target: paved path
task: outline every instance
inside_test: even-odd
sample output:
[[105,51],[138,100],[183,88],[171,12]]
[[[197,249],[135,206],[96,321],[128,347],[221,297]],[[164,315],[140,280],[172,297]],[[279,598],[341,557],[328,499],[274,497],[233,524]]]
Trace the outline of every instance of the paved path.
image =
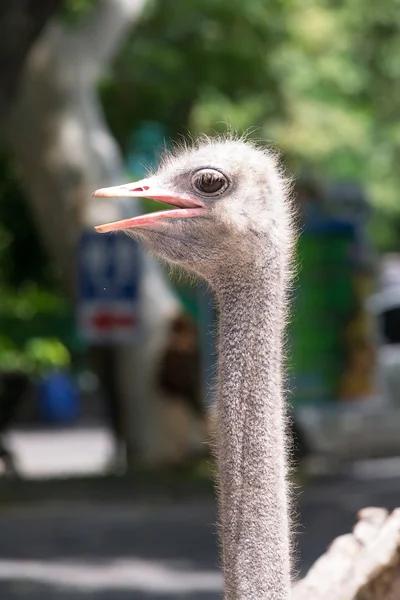
[[[218,568],[218,552],[214,526],[215,510],[211,501],[181,503],[172,505],[133,506],[128,503],[98,506],[80,505],[60,505],[2,508],[0,516],[0,600],[129,600],[216,600],[220,598],[221,578]],[[300,570],[302,575],[336,535],[347,532],[354,522],[355,512],[363,506],[373,504],[394,506],[400,499],[400,480],[391,478],[386,480],[380,478],[368,480],[340,480],[317,484],[302,494],[300,520],[297,526]]]
[[[221,598],[221,578],[218,568],[218,551],[214,525],[216,517],[214,504],[210,501],[188,501],[177,504],[156,503],[141,505],[130,503],[128,497],[124,503],[90,505],[81,503],[44,505],[6,506],[0,504],[0,600],[216,600]],[[334,537],[349,530],[353,524],[356,511],[363,506],[374,505],[394,506],[400,503],[400,461],[394,460],[358,462],[347,476],[320,480],[298,495],[300,507],[299,521],[296,526],[300,574],[304,573]],[[57,439],[39,434],[28,439],[26,434],[15,434],[26,470],[32,477],[51,471],[59,460],[65,473],[73,469],[74,464],[85,464],[90,471],[100,468],[107,454],[104,433],[88,437],[81,431],[64,433]]]
[[26,598],[30,600],[88,600],[93,598],[108,600],[138,599],[169,600],[178,598],[196,600],[218,598],[221,585],[221,578],[217,568],[217,550],[214,533],[214,505],[207,504],[142,507],[123,506],[97,507],[83,506],[67,507],[63,506],[13,509],[0,516],[0,599],[7,600]]

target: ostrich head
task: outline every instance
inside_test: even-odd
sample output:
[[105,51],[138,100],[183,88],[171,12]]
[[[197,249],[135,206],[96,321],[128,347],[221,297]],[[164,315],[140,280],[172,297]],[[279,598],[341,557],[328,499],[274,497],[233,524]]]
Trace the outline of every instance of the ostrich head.
[[146,197],[174,206],[175,209],[156,212],[95,227],[100,232],[123,230],[130,235],[142,238],[153,251],[162,258],[197,273],[212,282],[216,274],[232,265],[236,272],[240,265],[245,267],[259,260],[261,247],[264,260],[266,252],[272,257],[288,243],[287,226],[289,222],[285,212],[284,184],[280,175],[276,157],[267,151],[256,148],[252,143],[239,140],[207,140],[199,142],[191,148],[184,148],[166,157],[157,172],[151,177],[132,183],[97,190],[93,195],[99,197]]

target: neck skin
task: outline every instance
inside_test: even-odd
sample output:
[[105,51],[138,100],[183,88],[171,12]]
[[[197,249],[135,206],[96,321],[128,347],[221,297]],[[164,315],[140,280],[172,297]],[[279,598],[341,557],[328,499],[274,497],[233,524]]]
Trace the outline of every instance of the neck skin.
[[218,419],[219,501],[225,593],[225,600],[287,600],[290,596],[289,527],[286,473],[285,415],[282,376],[282,346],[285,317],[285,283],[284,264],[279,264],[279,257],[273,264],[247,269],[241,278],[230,279],[225,276],[216,290],[220,313],[218,391],[217,397]]

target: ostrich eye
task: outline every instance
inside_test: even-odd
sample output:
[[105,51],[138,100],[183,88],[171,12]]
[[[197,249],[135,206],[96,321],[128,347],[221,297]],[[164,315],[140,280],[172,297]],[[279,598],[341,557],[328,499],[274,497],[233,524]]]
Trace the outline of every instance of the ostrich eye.
[[221,195],[227,188],[229,184],[227,177],[219,171],[212,169],[202,169],[193,174],[191,181],[192,187],[200,193],[204,195],[213,196]]

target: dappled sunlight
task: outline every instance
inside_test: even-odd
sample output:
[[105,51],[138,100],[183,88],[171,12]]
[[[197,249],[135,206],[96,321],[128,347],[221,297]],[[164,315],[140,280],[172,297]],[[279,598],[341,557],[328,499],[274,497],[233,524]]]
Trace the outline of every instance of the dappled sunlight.
[[51,561],[0,560],[0,581],[9,580],[36,582],[43,584],[72,588],[85,591],[114,589],[119,590],[133,590],[151,593],[169,593],[178,595],[199,592],[219,592],[222,588],[222,576],[217,570],[197,570],[194,565],[189,562],[185,565],[174,566],[166,562],[144,560],[134,557],[129,558],[123,557],[104,562],[95,561],[91,562]]
[[104,427],[88,428],[83,427],[79,429],[66,429],[62,431],[35,431],[11,432],[8,436],[10,446],[18,457],[19,469],[22,476],[30,478],[37,478],[57,476],[86,475],[98,474],[104,471],[112,451],[112,438],[108,430]]

